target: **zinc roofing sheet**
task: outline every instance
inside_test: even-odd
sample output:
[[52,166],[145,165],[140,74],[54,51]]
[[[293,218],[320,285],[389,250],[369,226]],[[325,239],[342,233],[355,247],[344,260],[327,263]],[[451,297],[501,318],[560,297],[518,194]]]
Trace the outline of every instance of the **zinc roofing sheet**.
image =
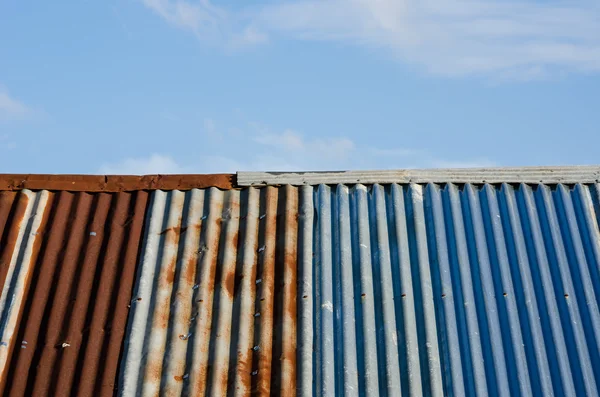
[[600,279],[599,184],[577,182],[579,170],[562,173],[571,179],[547,179],[542,183],[479,183],[462,176],[461,183],[338,183],[315,184],[291,178],[288,185],[243,187],[233,181],[231,187],[191,189],[185,178],[173,178],[165,185],[155,178],[144,180],[145,189],[130,191],[126,184],[110,184],[95,192],[28,190],[0,192],[0,281],[4,284],[0,301],[0,368],[4,395],[57,394],[145,396],[164,395],[389,395],[476,396],[598,395],[600,376]]

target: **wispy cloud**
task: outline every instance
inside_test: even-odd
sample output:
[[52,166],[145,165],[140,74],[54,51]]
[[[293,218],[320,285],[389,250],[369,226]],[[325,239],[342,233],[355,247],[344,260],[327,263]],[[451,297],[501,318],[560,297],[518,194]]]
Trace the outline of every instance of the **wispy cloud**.
[[194,1],[176,0],[143,0],[144,4],[174,26],[194,32],[201,40],[239,46],[265,42],[269,36],[318,41],[341,41],[388,51],[401,61],[424,66],[432,73],[448,75],[483,74],[499,73],[512,79],[526,79],[539,78],[558,72],[600,72],[600,4],[590,0],[535,2],[527,0],[502,1],[498,0],[303,0],[275,3],[271,2],[239,10],[227,9],[213,5],[207,0]]
[[24,104],[15,98],[11,96],[7,90],[0,86],[0,119],[16,118],[20,118],[25,116],[32,111]]
[[[131,158],[117,164],[106,164],[99,169],[102,174],[132,174],[217,173],[243,171],[308,171],[341,170],[395,169],[406,168],[462,168],[495,166],[494,162],[486,158],[456,159],[437,156],[422,149],[364,146],[347,137],[339,136],[308,137],[296,131],[289,129],[279,132],[274,132],[263,126],[249,124],[246,132],[224,133],[222,138],[228,142],[225,146],[220,144],[205,148],[206,152],[194,163],[187,163],[166,155],[155,154],[149,157]],[[214,126],[214,120],[207,124]]]
[[225,45],[233,49],[261,43],[267,40],[267,36],[258,30],[250,23],[246,23],[246,17],[237,13],[228,12],[225,8],[212,5],[209,0],[188,1],[176,0],[142,0],[143,4],[165,20],[171,25],[191,32],[201,41],[211,44]]
[[114,164],[105,164],[100,167],[99,173],[107,175],[112,175],[116,174],[129,175],[163,174],[180,174],[186,172],[185,168],[179,164],[171,157],[167,155],[153,154],[151,156],[147,157],[128,158],[121,162]]

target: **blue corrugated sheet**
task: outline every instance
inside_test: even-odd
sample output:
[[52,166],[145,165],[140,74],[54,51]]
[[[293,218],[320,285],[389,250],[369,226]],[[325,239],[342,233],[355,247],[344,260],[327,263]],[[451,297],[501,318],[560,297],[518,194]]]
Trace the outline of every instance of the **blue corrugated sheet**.
[[[141,385],[153,381],[152,395],[175,389],[177,396],[192,389],[201,394],[211,390],[226,390],[229,395],[295,393],[304,396],[539,396],[597,396],[600,379],[600,315],[599,311],[600,267],[598,185],[418,184],[357,185],[249,188],[228,193],[205,191],[155,193],[150,211],[138,293],[145,303],[134,307],[125,364],[122,384]],[[147,288],[160,282],[173,263],[175,284],[164,291]],[[201,343],[207,360],[201,369],[193,358],[196,344]],[[197,385],[186,385],[196,374],[219,370]],[[196,342],[195,324],[200,320],[207,326],[204,339]],[[122,395],[147,395],[138,387],[120,388]],[[171,344],[148,345],[158,333]],[[160,355],[158,369],[142,352]],[[285,350],[297,346],[296,359],[285,357]],[[236,281],[232,291],[226,293],[228,277]],[[202,302],[214,300],[210,310],[202,311]],[[158,321],[168,307],[172,319]],[[297,312],[286,309],[295,299]],[[198,313],[210,313],[210,318],[197,319]],[[177,231],[177,239],[168,239],[172,230]],[[194,280],[184,279],[185,274],[196,275]],[[178,308],[189,307],[184,316]],[[184,383],[174,388],[173,381]]]
[[598,189],[592,186],[500,185],[445,185],[433,185],[411,185],[318,187],[315,192],[314,251],[312,295],[315,299],[313,323],[300,328],[308,343],[314,343],[313,372],[314,389],[305,394],[336,395],[500,395],[504,396],[555,395],[597,395],[600,376],[598,290],[600,286],[599,274]]

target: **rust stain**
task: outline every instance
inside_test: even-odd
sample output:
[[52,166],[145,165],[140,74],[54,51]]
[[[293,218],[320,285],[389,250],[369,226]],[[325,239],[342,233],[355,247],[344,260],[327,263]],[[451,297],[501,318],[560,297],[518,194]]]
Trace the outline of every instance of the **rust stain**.
[[147,190],[189,190],[199,188],[207,188],[214,187],[227,190],[235,188],[237,184],[235,174],[208,174],[186,175],[147,175],[143,176],[93,175],[57,175],[23,174],[0,174],[0,191],[15,191],[24,189],[39,190],[46,190],[96,193],[101,192],[114,193]]
[[195,282],[195,280],[197,261],[198,259],[194,256],[192,256],[188,261],[185,274],[185,279],[188,284],[192,284],[192,286]]
[[232,238],[231,243],[232,249],[237,249],[238,245],[239,230],[236,230]]
[[160,382],[162,374],[162,369],[163,369],[161,360],[149,360],[149,361],[146,374],[147,379],[150,380],[150,383],[156,383]]
[[233,298],[234,294],[235,280],[235,269],[231,269],[233,270],[226,273],[224,283],[226,291],[229,297]]
[[158,325],[162,328],[167,328],[168,326],[170,314],[170,303],[169,299],[165,299],[158,305],[158,311],[157,315]]
[[173,258],[169,263],[166,270],[165,279],[167,285],[172,285],[175,279],[176,265],[176,258]]
[[183,381],[183,376],[181,376],[175,375],[174,378],[176,381],[181,382]]
[[237,360],[237,376],[239,376],[244,387],[247,392],[251,389],[251,383],[252,361],[252,355],[253,349],[248,349],[250,350],[246,353],[238,351]]
[[171,227],[166,229],[160,233],[160,235],[164,235],[170,232],[171,232],[175,235],[174,236],[178,237],[182,234],[186,232],[188,228],[186,225],[186,227],[174,226],[176,227]]

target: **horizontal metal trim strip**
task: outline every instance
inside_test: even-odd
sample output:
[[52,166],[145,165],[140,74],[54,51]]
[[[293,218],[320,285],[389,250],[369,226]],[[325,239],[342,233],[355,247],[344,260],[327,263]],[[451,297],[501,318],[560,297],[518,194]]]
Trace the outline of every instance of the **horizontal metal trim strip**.
[[178,175],[148,175],[140,176],[118,175],[55,175],[21,174],[0,174],[0,191],[15,191],[27,189],[32,190],[41,190],[83,192],[93,193],[98,192],[112,193],[145,190],[190,190],[196,188],[207,188],[214,187],[222,189],[232,189],[235,185],[235,174],[200,174]]
[[496,168],[448,169],[418,169],[367,171],[311,172],[237,172],[237,186],[293,185],[344,184],[434,183],[542,183],[546,184],[567,183],[592,183],[600,181],[600,166],[564,166],[562,167],[518,167]]

